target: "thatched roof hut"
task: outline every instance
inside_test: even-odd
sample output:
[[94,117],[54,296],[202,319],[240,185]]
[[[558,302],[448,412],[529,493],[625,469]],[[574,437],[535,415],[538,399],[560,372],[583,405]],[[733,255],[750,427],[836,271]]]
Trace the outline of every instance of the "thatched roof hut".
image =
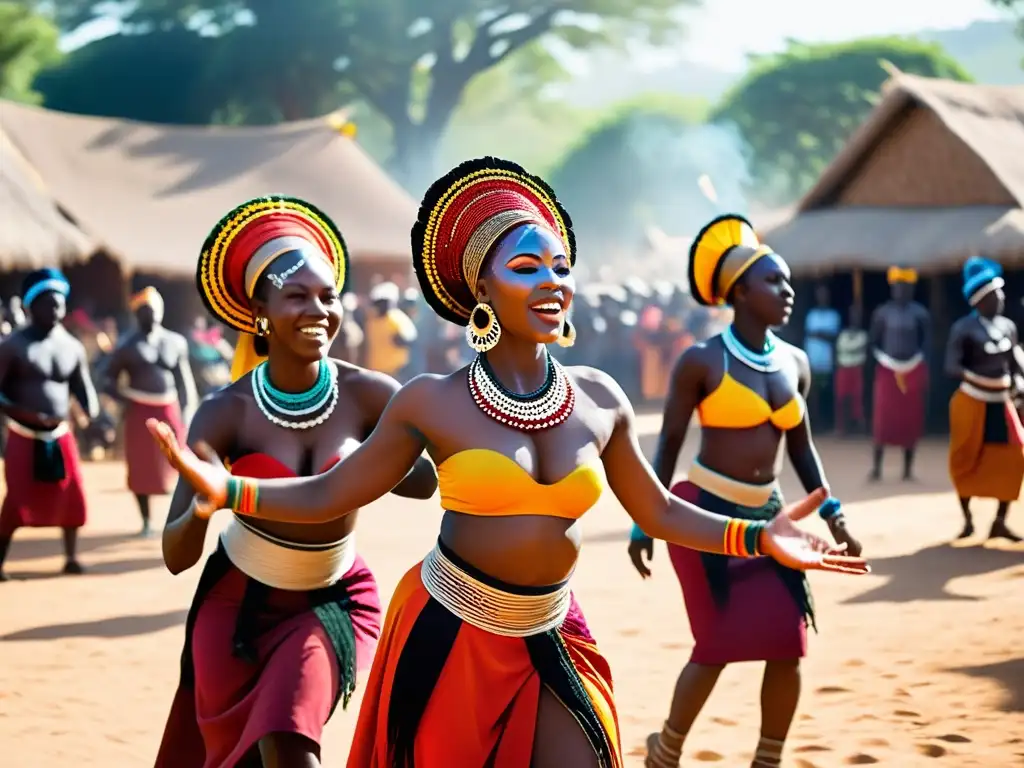
[[[52,198],[80,227],[120,261],[127,270],[184,277],[193,274],[198,251],[210,228],[231,208],[249,198],[271,193],[288,194],[310,200],[338,222],[351,249],[355,272],[393,274],[396,269],[410,271],[409,232],[416,213],[416,202],[395,182],[330,117],[263,127],[181,127],[68,114],[9,102],[0,102],[0,128],[39,176]],[[0,216],[9,216],[4,203],[0,203]]]
[[62,214],[39,177],[4,132],[0,129],[0,268],[6,272],[13,270],[29,270],[59,263],[76,262],[88,259],[96,249],[96,243],[81,231]]
[[1011,266],[1024,261],[1024,87],[976,85],[897,73],[886,85],[880,103],[798,205],[792,217],[765,230],[764,239],[785,256],[797,275],[851,269],[883,269],[895,263],[916,267],[922,274],[952,271],[970,255],[981,252]]

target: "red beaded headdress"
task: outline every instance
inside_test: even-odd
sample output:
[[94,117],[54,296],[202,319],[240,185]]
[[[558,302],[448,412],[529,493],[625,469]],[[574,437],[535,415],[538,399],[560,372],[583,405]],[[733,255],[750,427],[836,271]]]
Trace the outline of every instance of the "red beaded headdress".
[[529,222],[547,228],[562,240],[571,266],[575,261],[575,239],[570,218],[547,184],[515,163],[491,156],[462,163],[432,185],[425,195],[412,231],[412,241],[414,265],[425,299],[440,316],[454,323],[465,326],[476,303],[475,284],[484,261],[496,242],[515,226]]
[[213,228],[203,245],[197,268],[196,283],[203,302],[212,314],[230,327],[248,334],[256,333],[250,302],[250,291],[246,284],[246,270],[252,257],[263,244],[280,237],[295,237],[305,241],[333,266],[337,289],[343,290],[348,271],[348,252],[341,234],[330,218],[309,203],[291,197],[276,195],[251,200],[233,209]]

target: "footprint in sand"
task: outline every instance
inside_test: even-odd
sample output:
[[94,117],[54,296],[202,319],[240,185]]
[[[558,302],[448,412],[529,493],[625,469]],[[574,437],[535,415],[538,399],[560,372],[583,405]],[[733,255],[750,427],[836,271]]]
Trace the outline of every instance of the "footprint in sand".
[[716,724],[731,727],[736,726],[739,724],[737,721],[726,718],[716,716],[711,718],[711,721]]
[[856,668],[865,666],[867,664],[863,659],[851,659],[845,662],[844,666],[848,668]]
[[801,713],[799,716],[799,721],[804,722],[813,721],[814,719],[813,715],[806,713]]
[[848,693],[850,689],[844,687],[838,686],[824,686],[817,688],[815,692],[819,694]]
[[881,675],[881,677],[888,680],[895,679],[899,677],[897,674],[893,673],[885,673]]
[[623,637],[634,637],[640,635],[640,629],[628,628],[626,629],[621,629],[618,634]]
[[823,745],[813,744],[809,744],[796,747],[792,750],[795,753],[811,753],[828,752],[832,751],[831,748]]
[[794,768],[819,768],[818,764],[811,762],[807,760],[798,758],[793,762]]
[[953,733],[951,734],[947,734],[937,737],[939,740],[950,743],[971,743],[971,739],[960,734]]
[[694,755],[694,759],[703,762],[716,762],[724,760],[724,756],[712,750],[701,750]]
[[935,744],[919,744],[917,747],[919,753],[926,757],[935,758],[942,757],[947,754],[947,750],[942,746]]
[[845,764],[850,765],[857,765],[876,764],[880,762],[877,758],[869,754],[863,753],[859,753],[850,756],[845,760]]
[[904,710],[901,709],[893,711],[893,715],[901,717],[921,717],[920,713],[914,711],[908,710]]
[[669,650],[677,650],[686,648],[685,644],[677,642],[666,642],[661,644],[661,648]]
[[902,688],[899,688],[894,691],[894,696],[901,698],[908,698],[912,695],[908,691]]
[[886,748],[890,746],[890,744],[887,740],[880,738],[870,738],[862,741],[862,746],[873,747],[879,747]]

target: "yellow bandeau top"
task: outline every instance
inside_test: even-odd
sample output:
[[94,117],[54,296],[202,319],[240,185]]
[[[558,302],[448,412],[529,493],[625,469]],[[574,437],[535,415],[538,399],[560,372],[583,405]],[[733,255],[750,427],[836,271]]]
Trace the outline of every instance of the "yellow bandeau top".
[[772,409],[771,405],[757,393],[731,376],[728,369],[729,355],[726,351],[724,372],[719,384],[698,406],[698,416],[702,426],[711,428],[732,429],[748,429],[757,427],[769,422],[781,431],[787,431],[796,427],[803,421],[805,408],[803,399],[798,393],[779,409]]
[[457,452],[442,462],[437,468],[441,502],[444,509],[468,515],[485,516],[514,516],[537,515],[577,520],[600,499],[605,484],[603,472],[596,461],[581,465],[555,483],[548,484],[540,483],[512,458],[491,449],[468,449]]

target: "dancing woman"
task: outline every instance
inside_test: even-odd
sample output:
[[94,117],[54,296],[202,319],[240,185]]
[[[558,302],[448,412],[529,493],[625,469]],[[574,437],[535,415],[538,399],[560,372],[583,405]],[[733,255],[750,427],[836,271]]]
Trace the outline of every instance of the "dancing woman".
[[209,462],[179,449],[172,431],[155,422],[150,426],[170,459],[205,500],[204,510],[225,506],[256,521],[315,522],[333,520],[389,491],[426,447],[437,465],[444,514],[437,546],[401,580],[393,596],[363,702],[348,765],[354,768],[480,766],[601,766],[621,768],[623,763],[608,665],[599,652],[568,586],[581,543],[578,521],[599,498],[606,481],[631,516],[653,535],[703,550],[749,556],[766,553],[794,567],[861,573],[867,570],[863,560],[846,557],[792,525],[824,500],[818,492],[770,522],[736,520],[708,513],[669,494],[656,480],[639,450],[631,405],[608,374],[585,367],[564,368],[549,356],[547,344],[574,339],[565,317],[574,293],[575,242],[569,218],[544,181],[505,161],[487,158],[464,163],[430,186],[413,230],[414,264],[425,296],[440,317],[463,326],[478,355],[470,365],[448,376],[424,375],[412,380],[393,398],[372,435],[352,455],[318,478],[263,483],[229,476],[211,452]]
[[[806,415],[805,399],[811,383],[808,359],[802,351],[776,338],[770,329],[788,322],[794,296],[787,264],[760,242],[750,224],[738,215],[717,217],[701,231],[691,247],[689,277],[693,299],[705,306],[732,305],[735,320],[724,332],[684,352],[674,370],[654,467],[660,481],[669,488],[692,414],[697,411],[702,429],[699,453],[685,481],[671,487],[673,494],[735,520],[773,520],[783,506],[777,479],[780,468],[780,444],[783,439],[801,483],[809,491],[827,485]],[[799,659],[806,653],[806,624],[813,621],[813,609],[805,577],[789,563],[741,559],[669,544],[669,554],[682,588],[695,643],[691,658],[679,677],[663,732],[649,737],[647,767],[660,768],[679,765],[684,740],[726,664],[744,661],[767,661],[762,692],[761,735],[753,766],[778,766],[800,692]],[[819,509],[836,541],[852,555],[860,555],[860,545],[849,535],[838,501],[830,497]],[[631,560],[644,578],[651,574],[642,556],[652,557],[652,542],[640,520],[629,546]]]
[[[320,732],[338,703],[346,705],[354,689],[356,670],[369,664],[381,628],[381,607],[374,578],[355,548],[355,514],[329,519],[283,522],[232,516],[204,570],[187,620],[181,679],[156,763],[157,768],[216,768],[243,765],[307,768],[320,765]],[[240,333],[230,385],[205,398],[193,419],[188,439],[191,445],[207,444],[227,459],[233,475],[254,478],[309,476],[330,467],[371,433],[398,384],[391,378],[328,358],[327,352],[343,321],[339,297],[347,271],[347,254],[341,234],[324,214],[305,202],[283,197],[267,197],[244,203],[221,220],[204,244],[197,271],[197,287],[210,313]],[[202,555],[210,508],[195,502],[187,482],[178,482],[162,539],[167,569],[176,575],[196,564]],[[410,457],[411,472],[394,490],[411,498],[429,498],[436,488],[436,473],[427,458]]]

